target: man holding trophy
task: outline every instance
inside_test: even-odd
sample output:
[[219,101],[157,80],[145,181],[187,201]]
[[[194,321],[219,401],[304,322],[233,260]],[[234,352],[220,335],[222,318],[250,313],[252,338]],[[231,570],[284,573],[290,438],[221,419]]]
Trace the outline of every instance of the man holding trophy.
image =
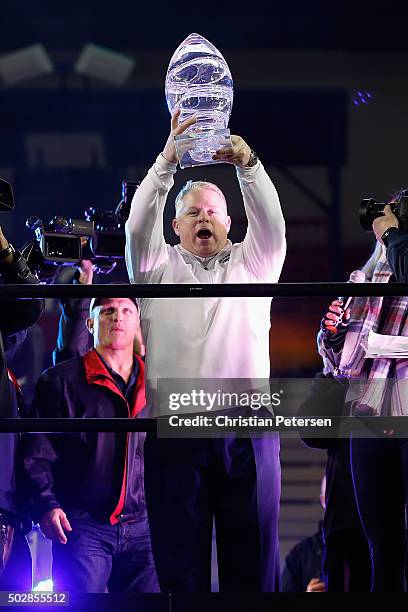
[[[232,79],[224,59],[211,43],[194,33],[174,53],[167,76],[166,93],[172,116],[170,134],[163,150],[135,193],[126,227],[126,258],[130,280],[135,283],[261,283],[278,281],[286,252],[285,227],[277,193],[261,162],[241,136],[230,136],[226,128],[232,104]],[[211,548],[213,520],[216,528],[219,583],[221,591],[250,592],[279,590],[278,520],[280,492],[279,440],[276,434],[241,438],[233,434],[226,437],[186,439],[160,438],[148,433],[145,444],[145,488],[154,559],[162,592],[202,592],[211,590]],[[234,388],[234,381],[270,379],[269,353],[270,298],[186,298],[154,299],[141,299],[142,328],[146,347],[146,374],[147,416],[159,416],[158,381],[168,379],[222,380],[223,388]],[[163,235],[163,212],[178,161],[182,167],[222,162],[235,164],[248,220],[247,233],[242,243],[233,244],[227,239],[231,223],[223,192],[213,183],[189,181],[176,198],[175,217],[171,225],[181,242],[173,247],[166,244]]]

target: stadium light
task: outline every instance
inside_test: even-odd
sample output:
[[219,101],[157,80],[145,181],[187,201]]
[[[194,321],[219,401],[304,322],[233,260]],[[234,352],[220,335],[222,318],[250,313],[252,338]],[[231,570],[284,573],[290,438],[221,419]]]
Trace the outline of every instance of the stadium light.
[[135,63],[133,59],[125,55],[110,49],[98,46],[92,43],[88,43],[82,50],[74,66],[74,71],[80,74],[106,82],[112,85],[119,86],[123,85],[130,75],[134,67]]
[[0,73],[3,83],[7,86],[12,86],[21,82],[54,72],[54,66],[46,50],[42,44],[35,44],[28,47],[7,54],[0,57]]

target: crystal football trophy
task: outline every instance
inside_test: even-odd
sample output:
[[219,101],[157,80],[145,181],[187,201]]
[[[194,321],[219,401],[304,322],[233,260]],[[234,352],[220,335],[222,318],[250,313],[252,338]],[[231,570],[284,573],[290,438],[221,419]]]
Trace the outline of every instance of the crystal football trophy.
[[230,131],[227,127],[232,108],[233,98],[233,81],[228,65],[219,51],[207,40],[198,34],[193,33],[188,36],[176,50],[171,59],[165,80],[165,93],[168,107],[171,114],[177,109],[181,109],[179,123],[194,115],[197,115],[197,122],[191,126],[182,134],[175,137],[175,147],[181,168],[219,163],[211,158],[217,149],[231,146]]

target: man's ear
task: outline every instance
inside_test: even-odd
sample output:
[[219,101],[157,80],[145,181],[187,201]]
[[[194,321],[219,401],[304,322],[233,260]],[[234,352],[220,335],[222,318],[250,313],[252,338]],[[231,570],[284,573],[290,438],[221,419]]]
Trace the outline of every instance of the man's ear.
[[227,234],[229,233],[231,225],[231,217],[229,216],[227,216],[226,221]]
[[92,318],[88,318],[86,321],[86,326],[89,332],[89,333],[93,334],[94,332],[94,321]]
[[180,236],[179,225],[179,223],[177,219],[175,217],[172,222],[172,225],[173,229],[177,236]]

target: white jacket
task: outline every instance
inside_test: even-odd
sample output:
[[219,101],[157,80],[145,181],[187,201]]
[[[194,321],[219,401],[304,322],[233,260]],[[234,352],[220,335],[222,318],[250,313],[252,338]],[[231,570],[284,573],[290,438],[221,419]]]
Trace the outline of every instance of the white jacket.
[[[204,269],[201,259],[188,252],[179,245],[173,247],[165,243],[163,235],[163,213],[167,195],[172,186],[176,166],[160,155],[135,193],[126,227],[126,262],[131,283],[274,283],[278,281],[286,254],[285,225],[276,190],[260,162],[252,169],[236,169],[248,220],[247,232],[243,242],[231,245],[231,241]],[[268,379],[270,371],[269,356],[270,298],[192,298],[154,299],[142,298],[141,303],[142,328],[146,349],[146,382],[147,404],[150,408],[149,416],[157,416],[157,380],[161,378],[192,379]]]

